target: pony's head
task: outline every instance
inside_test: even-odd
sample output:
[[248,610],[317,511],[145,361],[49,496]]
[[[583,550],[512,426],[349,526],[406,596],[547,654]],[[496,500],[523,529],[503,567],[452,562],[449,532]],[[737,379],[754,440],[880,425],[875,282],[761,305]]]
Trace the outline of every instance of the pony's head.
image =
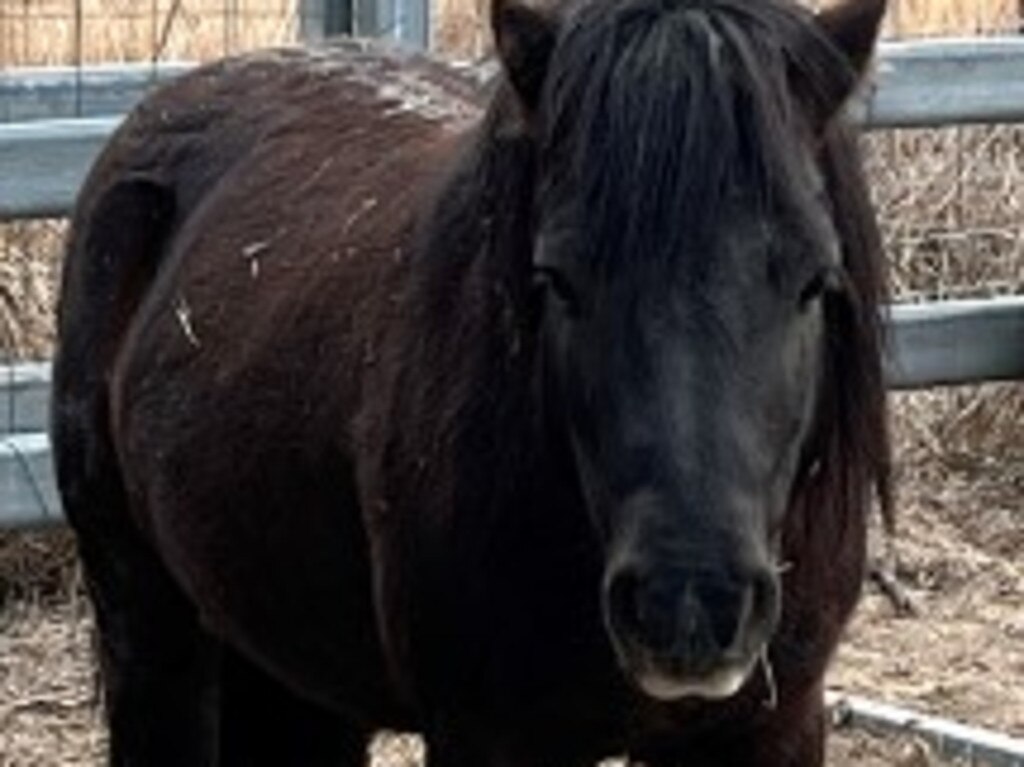
[[850,261],[860,258],[845,242],[823,160],[826,133],[868,65],[885,5],[884,0],[854,0],[816,15],[784,0],[587,0],[550,10],[497,0],[492,25],[521,128],[535,144],[539,170],[532,266],[541,303],[540,328],[545,398],[555,404],[587,505],[605,548],[603,609],[612,645],[626,674],[647,694],[664,701],[689,696],[720,698],[737,692],[770,640],[780,615],[781,535],[796,493],[821,467],[840,404],[828,407],[831,350],[847,332],[872,333],[873,320],[852,331],[843,312],[873,312],[870,297],[860,296]]

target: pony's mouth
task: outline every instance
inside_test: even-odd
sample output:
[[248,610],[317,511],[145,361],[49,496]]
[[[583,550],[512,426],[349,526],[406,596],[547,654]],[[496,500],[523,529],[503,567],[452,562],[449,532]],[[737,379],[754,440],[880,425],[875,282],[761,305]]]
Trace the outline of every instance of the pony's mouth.
[[670,702],[690,698],[698,698],[708,700],[720,700],[735,696],[751,676],[758,662],[759,655],[755,654],[751,658],[725,660],[719,665],[701,673],[686,673],[670,660],[661,660],[651,657],[633,657],[628,672],[635,683],[646,695],[656,700]]

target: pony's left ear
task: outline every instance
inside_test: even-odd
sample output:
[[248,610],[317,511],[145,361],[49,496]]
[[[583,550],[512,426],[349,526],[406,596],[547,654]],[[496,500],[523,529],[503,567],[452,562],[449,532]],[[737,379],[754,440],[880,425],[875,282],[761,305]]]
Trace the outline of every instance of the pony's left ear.
[[801,62],[794,68],[808,90],[814,127],[823,132],[854,93],[866,74],[873,54],[887,5],[886,0],[840,0],[814,15],[819,41],[823,38],[846,59],[849,67],[822,67],[820,54],[797,50],[794,60]]
[[492,0],[491,22],[497,52],[510,82],[520,101],[527,111],[533,111],[537,106],[547,71],[549,60],[556,41],[556,23],[546,12],[525,5],[523,0]]
[[858,77],[863,77],[873,54],[883,18],[887,9],[887,0],[840,0],[840,2],[819,12],[816,16],[817,22],[828,38],[845,54]]

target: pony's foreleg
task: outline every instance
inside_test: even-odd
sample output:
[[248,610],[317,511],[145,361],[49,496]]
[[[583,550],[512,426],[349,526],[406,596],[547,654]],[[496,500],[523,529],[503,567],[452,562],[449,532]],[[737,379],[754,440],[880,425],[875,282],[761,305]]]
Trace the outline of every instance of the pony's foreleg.
[[220,767],[280,767],[286,765],[300,765],[304,767],[365,767],[370,732],[334,712],[300,697],[236,652],[226,648],[222,664],[221,695]]

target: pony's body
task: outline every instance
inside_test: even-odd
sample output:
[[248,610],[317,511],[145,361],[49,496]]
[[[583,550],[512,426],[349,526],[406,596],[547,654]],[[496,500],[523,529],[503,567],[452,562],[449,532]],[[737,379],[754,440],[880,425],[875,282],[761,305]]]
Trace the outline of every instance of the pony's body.
[[[122,439],[124,478],[135,520],[165,555],[174,576],[200,608],[203,622],[217,633],[238,637],[244,650],[322,701],[380,700],[360,715],[397,717],[404,708],[391,688],[376,637],[365,534],[357,509],[355,423],[374,368],[411,253],[412,214],[454,134],[477,111],[456,77],[433,84],[439,73],[348,44],[320,55],[290,52],[222,65],[190,76],[148,102],[122,134],[138,148],[124,153],[118,176],[155,178],[149,168],[174,164],[174,177],[161,184],[177,201],[173,224],[177,233],[163,257],[158,285],[137,308],[134,333],[126,337],[112,366],[111,419]],[[437,101],[437,117],[403,107],[402,98]],[[230,103],[230,108],[198,119],[193,105]],[[231,565],[194,567],[197,559]],[[214,511],[200,522],[193,509]],[[158,382],[147,378],[154,368],[163,370]],[[237,550],[247,550],[244,562],[233,562]]]
[[[486,111],[480,87],[466,76],[424,60],[347,42],[319,53],[286,52],[243,58],[205,68],[160,91],[134,113],[93,171],[76,213],[62,300],[54,418],[60,483],[68,514],[78,534],[98,615],[116,765],[359,764],[369,734],[380,728],[424,730],[432,765],[579,766],[622,751],[651,764],[814,765],[821,762],[823,670],[858,594],[863,564],[863,510],[817,519],[826,489],[792,505],[782,535],[786,572],[780,624],[770,643],[777,692],[756,672],[739,693],[721,702],[655,701],[627,682],[608,639],[599,594],[605,560],[563,435],[542,407],[535,364],[540,348],[529,301],[535,157],[516,104],[503,88]],[[821,153],[834,204],[861,207],[837,228],[866,274],[876,247],[858,180],[844,199],[846,136],[831,131]],[[844,486],[845,502],[863,506],[864,489]]]

